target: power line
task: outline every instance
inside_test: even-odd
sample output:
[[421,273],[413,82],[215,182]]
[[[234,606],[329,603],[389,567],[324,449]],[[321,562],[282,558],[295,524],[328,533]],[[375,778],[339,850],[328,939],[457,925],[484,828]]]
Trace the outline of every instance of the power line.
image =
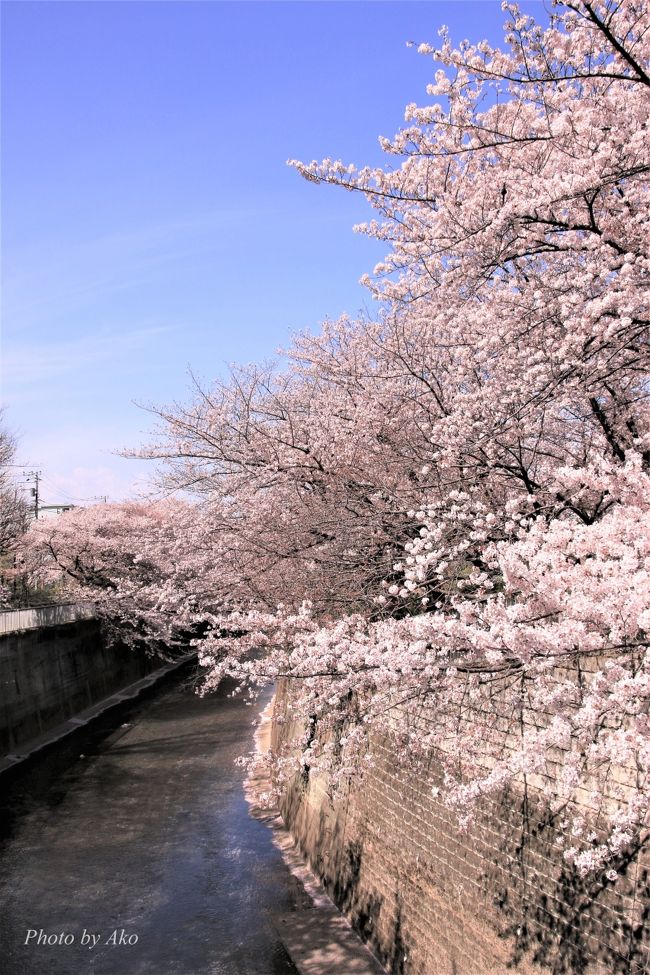
[[55,491],[58,493],[63,495],[71,500],[81,501],[87,499],[71,495],[70,493],[54,484],[49,478],[42,478],[44,484],[49,487],[51,491]]
[[74,496],[65,490],[56,485],[48,478],[42,478],[43,482],[50,488],[50,490],[62,495],[68,499],[73,501],[84,502],[88,502],[101,500],[107,503],[108,495],[85,497]]

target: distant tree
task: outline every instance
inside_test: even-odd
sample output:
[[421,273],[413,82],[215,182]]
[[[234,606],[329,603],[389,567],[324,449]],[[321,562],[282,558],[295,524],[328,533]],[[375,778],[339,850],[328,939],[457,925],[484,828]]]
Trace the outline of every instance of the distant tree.
[[16,485],[13,466],[16,452],[16,441],[2,421],[2,417],[0,413],[0,553],[5,553],[10,545],[18,535],[26,530],[28,516],[26,500]]
[[214,554],[214,547],[197,511],[183,502],[170,500],[156,503],[127,502],[73,509],[57,517],[34,522],[21,544],[22,570],[32,582],[55,585],[63,595],[91,600],[113,634],[123,641],[140,646],[164,656],[174,656],[178,649],[186,650],[189,639],[208,625],[211,609],[219,608],[218,588],[208,566]]
[[13,593],[12,584],[14,579],[12,548],[18,538],[26,531],[28,524],[28,507],[24,495],[16,485],[13,464],[16,452],[16,441],[4,423],[1,411],[0,414],[0,604],[7,604],[11,601]]

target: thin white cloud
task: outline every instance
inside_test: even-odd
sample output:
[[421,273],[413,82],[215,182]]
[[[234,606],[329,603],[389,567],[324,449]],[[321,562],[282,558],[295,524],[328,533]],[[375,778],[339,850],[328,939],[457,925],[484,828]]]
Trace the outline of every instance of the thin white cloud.
[[41,502],[46,505],[57,504],[90,504],[105,499],[111,502],[137,497],[148,492],[148,479],[141,473],[136,473],[133,469],[120,471],[107,466],[76,466],[65,473],[48,472],[43,478],[41,485]]
[[[210,211],[153,225],[138,226],[81,241],[56,242],[38,240],[23,248],[13,246],[5,256],[3,272],[3,316],[8,329],[42,324],[53,312],[60,315],[77,310],[117,292],[137,287],[155,278],[165,266],[199,258],[205,251],[208,240],[225,236],[229,226],[244,219],[259,220],[262,214],[258,209],[242,210],[233,207]],[[263,215],[269,220],[274,210]]]
[[171,331],[170,325],[141,328],[127,332],[86,335],[78,339],[54,342],[21,344],[2,351],[2,381],[6,396],[13,390],[52,378],[74,373],[96,362],[115,360],[135,351],[144,349],[160,335]]
[[41,474],[41,500],[43,504],[74,503],[88,502],[92,499],[106,496],[112,501],[138,497],[151,492],[155,465],[150,462],[118,456],[115,452],[118,446],[116,431],[107,425],[89,428],[80,424],[72,428],[58,429],[55,438],[43,432],[19,438],[19,459],[23,472],[16,470],[17,480],[24,479],[24,473],[30,470],[38,470]]

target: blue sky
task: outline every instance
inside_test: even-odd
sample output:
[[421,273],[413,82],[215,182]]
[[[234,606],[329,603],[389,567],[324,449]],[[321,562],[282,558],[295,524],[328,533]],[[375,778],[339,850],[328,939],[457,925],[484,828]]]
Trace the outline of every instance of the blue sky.
[[[146,477],[144,465],[114,456],[113,450],[143,442],[152,418],[133,403],[166,403],[188,397],[188,366],[206,381],[225,372],[228,363],[268,359],[295,329],[314,328],[325,318],[373,306],[369,294],[356,282],[383,255],[380,246],[352,232],[352,225],[368,215],[367,204],[357,195],[307,184],[285,160],[336,157],[360,164],[381,162],[377,136],[392,136],[402,123],[407,102],[427,103],[424,89],[435,67],[405,42],[436,41],[439,25],[448,24],[454,39],[500,38],[504,18],[498,0],[275,2],[3,2],[2,6],[2,395],[8,422],[20,439],[20,461],[42,470],[44,503],[108,494],[112,501],[131,494]],[[542,3],[525,5],[543,14]]]

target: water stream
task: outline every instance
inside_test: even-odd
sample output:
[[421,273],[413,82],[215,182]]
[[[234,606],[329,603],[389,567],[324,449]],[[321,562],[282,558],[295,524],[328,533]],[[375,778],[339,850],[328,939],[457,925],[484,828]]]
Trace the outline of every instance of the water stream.
[[0,781],[0,971],[5,975],[197,975],[297,975],[273,925],[273,917],[291,909],[297,887],[263,823],[250,817],[243,792],[243,774],[234,759],[252,747],[253,723],[258,711],[223,690],[211,697],[199,698],[190,684],[180,680],[145,703],[134,705],[33,761],[8,783]]

